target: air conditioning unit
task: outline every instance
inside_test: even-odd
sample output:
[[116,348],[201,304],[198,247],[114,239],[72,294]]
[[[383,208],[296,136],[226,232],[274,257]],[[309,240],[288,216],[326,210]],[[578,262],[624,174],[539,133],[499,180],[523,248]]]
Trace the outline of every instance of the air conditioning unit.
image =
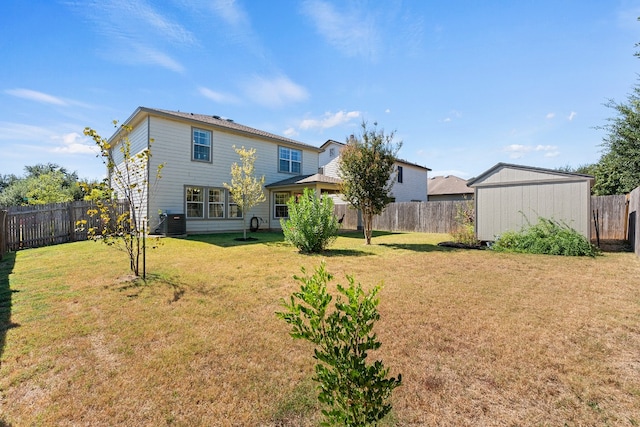
[[156,228],[153,234],[161,234],[167,236],[177,236],[186,234],[186,218],[185,214],[162,214],[160,217],[160,222]]

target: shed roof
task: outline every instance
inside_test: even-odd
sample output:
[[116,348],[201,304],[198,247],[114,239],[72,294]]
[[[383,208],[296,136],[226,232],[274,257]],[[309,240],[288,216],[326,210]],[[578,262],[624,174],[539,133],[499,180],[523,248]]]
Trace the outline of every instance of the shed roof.
[[476,187],[484,180],[502,169],[506,168],[539,173],[553,175],[559,178],[562,178],[576,180],[588,180],[592,186],[594,182],[594,177],[590,175],[566,172],[550,169],[520,165],[500,162],[477,177],[472,178],[466,182],[468,187]]
[[428,188],[428,195],[443,195],[466,194],[473,194],[474,190],[467,186],[467,181],[459,177],[452,175],[445,176],[436,176],[429,179]]
[[[168,118],[173,118],[195,123],[202,123],[215,128],[233,131],[243,134],[257,136],[291,145],[303,147],[317,152],[321,151],[319,148],[305,143],[281,136],[240,124],[230,119],[226,119],[216,115],[208,115],[158,109],[139,106],[124,123],[126,126],[132,124],[141,114],[145,113]],[[114,137],[119,133],[117,131]]]

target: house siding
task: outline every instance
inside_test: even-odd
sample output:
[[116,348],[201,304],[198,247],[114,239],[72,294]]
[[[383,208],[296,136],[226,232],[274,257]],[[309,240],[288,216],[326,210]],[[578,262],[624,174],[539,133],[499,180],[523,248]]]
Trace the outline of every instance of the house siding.
[[[256,148],[255,174],[257,178],[265,175],[265,184],[277,182],[292,175],[278,172],[278,146],[286,146],[302,151],[302,174],[311,174],[317,172],[318,154],[312,150],[305,150],[300,147],[263,139],[220,130],[203,124],[194,126],[177,120],[170,120],[164,117],[149,116],[151,136],[154,140],[152,148],[152,171],[161,163],[165,164],[159,181],[151,198],[150,211],[155,213],[150,220],[152,229],[159,221],[159,212],[185,213],[185,186],[194,186],[223,188],[225,182],[230,183],[231,179],[230,172],[231,164],[241,162],[233,147]],[[243,226],[243,219],[187,219],[187,233],[203,233],[241,230]],[[211,131],[212,137],[211,162],[192,161],[192,127]],[[247,223],[253,215],[263,218],[261,228],[279,227],[279,221],[271,221],[271,199],[269,191],[265,190],[266,201],[245,212]]]
[[403,182],[401,183],[397,182],[397,175],[395,171],[391,179],[395,181],[390,192],[391,197],[394,197],[396,202],[427,201],[428,192],[427,187],[428,174],[426,169],[403,163],[395,165],[403,167]]

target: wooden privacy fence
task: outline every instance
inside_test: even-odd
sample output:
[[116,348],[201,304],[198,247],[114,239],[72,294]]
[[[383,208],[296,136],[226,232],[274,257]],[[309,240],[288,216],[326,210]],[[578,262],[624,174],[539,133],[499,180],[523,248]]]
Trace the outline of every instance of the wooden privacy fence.
[[598,224],[599,238],[602,240],[625,240],[628,238],[627,219],[627,210],[626,195],[612,195],[608,196],[591,196],[591,210],[590,214],[591,220],[591,235],[592,239],[596,239],[596,219]]
[[[456,227],[456,215],[469,201],[433,201],[431,202],[399,202],[389,204],[381,214],[374,217],[373,229],[381,231],[399,231],[433,233],[450,233]],[[334,208],[335,215],[343,220],[342,229],[353,230],[358,229],[361,225],[357,211],[344,204],[337,204]]]
[[[87,239],[87,229],[91,227],[101,228],[102,222],[99,216],[90,217],[86,212],[90,209],[95,208],[95,203],[83,201],[75,202],[28,206],[7,207],[5,223],[0,222],[0,242],[4,241],[5,251],[15,251],[21,249],[39,247]],[[118,213],[126,212],[127,207],[126,203],[118,203]],[[77,228],[76,223],[82,219],[88,222],[81,228]]]

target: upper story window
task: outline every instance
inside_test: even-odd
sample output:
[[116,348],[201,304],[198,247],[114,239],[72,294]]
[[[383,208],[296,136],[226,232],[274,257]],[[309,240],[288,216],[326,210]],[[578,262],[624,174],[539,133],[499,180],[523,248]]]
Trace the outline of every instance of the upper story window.
[[399,183],[403,183],[403,167],[401,166],[397,166],[397,182]]
[[331,147],[329,150],[329,153],[330,157],[334,157],[335,155],[335,148]]
[[211,133],[210,131],[194,128],[192,129],[193,149],[193,160],[206,161],[208,162],[211,161]]
[[279,147],[279,167],[278,171],[281,172],[296,174],[301,174],[302,151],[285,147]]

